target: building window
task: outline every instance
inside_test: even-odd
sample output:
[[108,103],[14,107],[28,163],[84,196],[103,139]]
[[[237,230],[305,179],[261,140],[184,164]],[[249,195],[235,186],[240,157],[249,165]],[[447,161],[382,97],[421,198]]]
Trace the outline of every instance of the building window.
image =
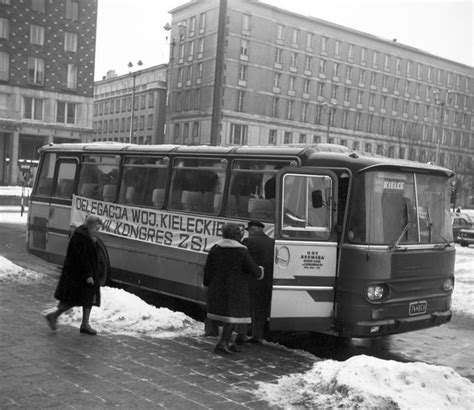
[[231,144],[238,145],[247,145],[248,126],[239,124],[231,123]]
[[153,114],[149,114],[147,118],[147,129],[149,130],[153,129]]
[[385,55],[384,58],[384,67],[385,69],[389,69],[390,67],[390,57],[389,55]]
[[304,103],[302,104],[301,117],[301,121],[303,122],[307,122],[308,111],[308,107],[309,107],[308,103]]
[[399,74],[400,74],[401,70],[401,59],[397,57],[396,60],[396,73]]
[[239,90],[237,96],[237,111],[239,112],[243,112],[244,110],[245,96],[245,92],[241,90]]
[[357,96],[357,104],[362,104],[363,102],[363,91],[358,91]]
[[202,76],[202,67],[203,69],[202,63],[198,63],[197,65],[196,82],[199,83],[201,82]]
[[77,51],[77,33],[65,32],[64,46],[64,50],[66,51],[75,52]]
[[180,138],[180,125],[179,123],[175,123],[173,129],[173,137],[175,142],[179,142]]
[[6,18],[1,17],[0,20],[0,38],[3,38],[8,39],[9,37],[9,20]]
[[367,124],[367,132],[372,132],[373,118],[374,117],[371,113],[368,117]]
[[348,112],[349,111],[345,110],[343,112],[343,128],[348,128]]
[[291,67],[295,67],[296,69],[297,65],[297,53],[293,52],[291,52]]
[[396,123],[395,119],[391,119],[390,122],[390,129],[389,131],[391,136],[394,136],[395,134],[395,129]]
[[353,44],[349,44],[348,49],[348,57],[349,59],[353,59],[354,55],[354,46]]
[[411,76],[412,74],[412,63],[411,61],[407,61],[407,76]]
[[204,32],[206,24],[206,13],[202,13],[200,14],[199,23],[199,29],[200,33]]
[[292,100],[288,100],[287,107],[286,119],[287,118],[289,120],[293,119],[293,112],[294,102]]
[[45,31],[43,26],[36,25],[31,23],[30,28],[30,43],[33,44],[43,46],[44,44],[44,35]]
[[350,101],[350,93],[351,89],[347,87],[346,87],[344,91],[344,100],[348,102]]
[[335,42],[335,53],[338,57],[341,53],[341,43],[342,45],[341,41],[337,40]]
[[290,144],[294,141],[291,140],[293,139],[292,137],[292,133],[287,131],[285,131],[284,136],[284,144]]
[[194,121],[192,125],[192,138],[193,142],[198,142],[199,136],[199,123],[198,121]]
[[375,107],[375,95],[374,93],[370,93],[369,100],[369,106],[374,107]]
[[45,0],[31,0],[31,4],[32,10],[33,10],[44,13],[45,11]]
[[387,98],[384,94],[381,98],[381,109],[386,109],[386,106]]
[[333,77],[339,77],[340,65],[339,63],[334,63]]
[[304,81],[303,92],[305,94],[309,94],[310,86],[310,81],[309,79],[305,79]]
[[365,84],[365,71],[364,69],[360,69],[359,74],[359,82],[363,84],[364,82]]
[[284,26],[280,24],[277,24],[276,29],[276,36],[277,40],[278,40],[282,41],[284,38]]
[[279,73],[274,73],[274,87],[278,88],[280,87],[281,79],[281,74]]
[[28,97],[24,97],[23,102],[23,118],[27,119],[36,120],[43,120],[43,99],[40,99]]
[[316,107],[315,116],[315,123],[317,124],[321,124],[322,111],[322,107],[321,105],[317,105]]
[[65,17],[74,21],[78,20],[79,18],[79,2],[76,0],[66,0],[65,3]]
[[346,81],[352,81],[353,68],[350,66],[348,66],[346,72]]
[[292,30],[292,43],[293,45],[298,44],[299,40],[299,30],[294,28]]
[[377,73],[373,72],[371,74],[371,86],[375,87],[376,85],[376,74]]
[[242,39],[241,41],[240,54],[244,56],[248,56],[248,52],[249,42],[247,39]]
[[275,129],[269,131],[269,145],[276,145],[276,142],[277,130],[273,130]]
[[[145,126],[145,116],[141,115],[139,118],[139,130],[144,130]],[[115,120],[116,127],[116,131],[118,131],[118,120]]]
[[194,47],[195,43],[194,41],[190,41],[189,43],[188,50],[188,60],[192,60],[193,56],[194,56]]
[[326,52],[328,51],[328,48],[329,38],[323,36],[321,39],[321,51]]
[[301,144],[305,144],[306,142],[306,134],[300,134],[299,137],[299,143]]
[[338,87],[337,85],[333,85],[332,88],[331,98],[333,99],[337,99]]
[[325,73],[326,65],[326,60],[322,59],[321,59],[319,63],[319,72],[320,74],[324,74]]
[[294,76],[290,76],[289,90],[291,91],[295,91],[295,89],[296,77]]
[[190,18],[189,27],[189,35],[190,37],[194,36],[196,27],[196,17],[194,16]]
[[387,89],[388,87],[388,76],[384,75],[383,74],[383,79],[382,88]]
[[239,70],[239,81],[246,81],[247,79],[247,66],[245,65],[240,65]]
[[324,86],[325,84],[321,82],[319,82],[318,85],[318,95],[322,97],[323,97],[324,93]]
[[370,143],[365,143],[364,151],[368,153],[372,152],[372,144]]
[[200,89],[196,89],[194,92],[194,109],[196,110],[200,109],[200,105],[201,91]]
[[378,53],[377,51],[373,51],[372,58],[372,65],[375,69],[377,66]]
[[384,128],[385,118],[381,117],[380,118],[379,124],[379,128],[378,132],[379,134],[383,134],[384,132]]
[[71,89],[76,89],[77,87],[77,66],[74,64],[69,64],[68,63],[67,68],[66,88]]
[[40,58],[30,57],[28,59],[28,83],[38,85],[44,85],[44,60]]
[[381,144],[377,144],[376,149],[377,156],[378,155],[383,155],[384,151],[383,153],[384,149],[383,151],[383,145]]
[[306,56],[305,59],[305,70],[307,71],[311,71],[312,67],[312,60],[311,56]]
[[277,97],[273,97],[272,102],[272,116],[274,117],[278,117],[279,113],[279,98]]
[[250,15],[246,14],[243,14],[242,19],[242,30],[245,31],[250,31]]
[[282,64],[282,58],[283,50],[279,48],[277,48],[275,54],[275,63],[280,64]]
[[308,49],[312,49],[313,44],[313,40],[314,36],[313,33],[309,33],[308,31],[306,38],[306,48]]
[[0,80],[3,81],[8,81],[9,77],[9,54],[5,52],[1,51],[0,52]]
[[313,143],[315,144],[319,144],[321,141],[321,137],[316,135],[313,135]]
[[361,62],[364,62],[365,64],[367,57],[367,48],[363,47],[361,50]]

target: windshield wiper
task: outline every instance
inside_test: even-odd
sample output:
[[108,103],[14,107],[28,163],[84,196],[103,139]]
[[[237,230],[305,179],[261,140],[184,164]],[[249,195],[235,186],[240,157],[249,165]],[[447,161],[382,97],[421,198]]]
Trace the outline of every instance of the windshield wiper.
[[403,237],[406,233],[409,227],[411,226],[412,222],[410,221],[408,221],[401,233],[397,240],[392,246],[393,249],[401,248],[400,247],[399,243]]
[[431,219],[429,206],[426,206],[427,220],[427,226],[429,230],[429,243],[431,243],[431,231],[432,227],[433,229],[441,238],[445,243],[441,245],[442,249],[452,246],[450,242],[436,229],[435,230],[434,225]]

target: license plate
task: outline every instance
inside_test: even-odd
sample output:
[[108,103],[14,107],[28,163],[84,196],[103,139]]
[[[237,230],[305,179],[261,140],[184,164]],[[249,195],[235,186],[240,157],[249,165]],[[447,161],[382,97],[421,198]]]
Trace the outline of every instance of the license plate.
[[416,301],[418,302],[413,302],[409,304],[409,315],[411,316],[418,315],[426,313],[427,309],[427,301]]

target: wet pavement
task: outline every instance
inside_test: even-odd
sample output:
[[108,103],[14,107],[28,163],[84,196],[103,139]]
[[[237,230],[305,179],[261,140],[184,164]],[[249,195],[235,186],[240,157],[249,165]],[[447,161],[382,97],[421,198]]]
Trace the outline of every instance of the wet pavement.
[[42,312],[53,304],[53,293],[58,273],[53,271],[44,280],[27,283],[14,283],[4,280],[0,289],[0,408],[101,408],[108,407],[131,408],[216,408],[237,409],[241,408],[264,409],[271,408],[267,402],[260,400],[254,393],[258,381],[273,382],[283,375],[308,370],[317,359],[270,344],[258,346],[245,344],[242,352],[223,357],[212,352],[217,338],[197,337],[180,337],[169,339],[136,338],[102,333],[97,336],[81,335],[77,328],[61,324],[56,332],[49,330]]

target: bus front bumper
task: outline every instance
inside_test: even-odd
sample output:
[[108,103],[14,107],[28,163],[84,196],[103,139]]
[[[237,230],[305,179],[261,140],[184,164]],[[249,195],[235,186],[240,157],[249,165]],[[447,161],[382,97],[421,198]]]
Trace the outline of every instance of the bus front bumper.
[[375,337],[418,330],[430,327],[437,326],[450,321],[452,316],[452,310],[441,312],[431,312],[433,313],[418,316],[399,319],[390,319],[374,321],[364,321],[355,323],[355,326],[341,329],[340,336],[351,337],[358,337],[362,338],[367,337]]

